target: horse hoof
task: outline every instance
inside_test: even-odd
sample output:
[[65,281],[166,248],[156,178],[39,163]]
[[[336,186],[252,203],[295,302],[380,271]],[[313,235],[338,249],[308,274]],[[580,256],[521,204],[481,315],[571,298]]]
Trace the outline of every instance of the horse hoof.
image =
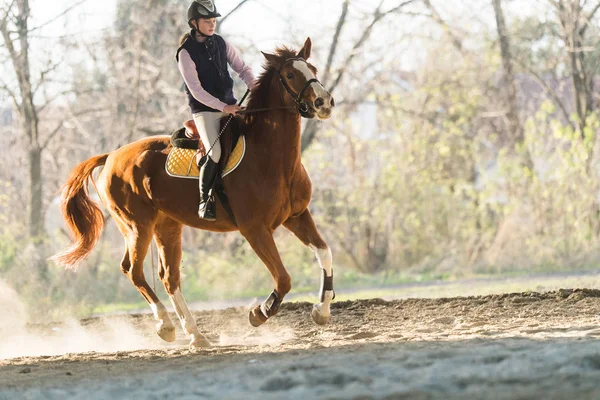
[[192,336],[192,338],[190,344],[190,349],[195,349],[202,348],[211,347],[212,345],[204,335],[201,334],[197,337]]
[[323,316],[315,305],[312,310],[311,315],[312,318],[315,323],[319,325],[324,325],[328,324],[330,317],[328,316]]
[[176,337],[175,331],[175,327],[171,325],[172,326],[165,325],[161,323],[158,323],[156,329],[157,327],[157,333],[160,338],[167,342],[174,342]]
[[249,313],[249,320],[250,324],[254,327],[258,327],[263,324],[267,321],[267,319],[262,312],[259,306],[254,307]]

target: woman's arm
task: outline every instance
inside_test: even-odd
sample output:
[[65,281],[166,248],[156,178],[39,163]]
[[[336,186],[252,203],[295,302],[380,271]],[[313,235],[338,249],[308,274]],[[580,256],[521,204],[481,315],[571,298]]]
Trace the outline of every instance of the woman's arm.
[[246,84],[251,91],[256,84],[256,80],[254,75],[251,69],[242,59],[238,51],[235,47],[225,40],[226,46],[227,60],[233,69]]
[[188,88],[195,99],[201,103],[211,108],[221,111],[223,111],[227,105],[206,91],[202,86],[200,82],[194,61],[191,58],[187,50],[183,49],[179,52],[178,64],[178,68]]

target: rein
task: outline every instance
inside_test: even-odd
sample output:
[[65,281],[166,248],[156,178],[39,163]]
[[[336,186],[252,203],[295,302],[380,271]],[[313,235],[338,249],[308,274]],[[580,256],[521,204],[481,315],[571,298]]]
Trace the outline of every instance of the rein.
[[[309,88],[311,84],[316,82],[322,86],[321,82],[315,78],[308,80],[297,95],[282,76],[281,71],[286,64],[290,62],[299,61],[306,62],[305,58],[299,57],[287,58],[278,70],[278,76],[281,83],[286,91],[292,98],[298,107],[298,111],[301,115],[309,111],[309,106],[302,98],[305,91]],[[279,106],[281,107],[263,108],[259,109],[243,110],[238,111],[237,114],[242,114],[260,112],[282,109],[293,109],[296,107],[290,106]],[[234,115],[230,115],[217,137],[210,147],[206,152],[206,158],[207,156],[218,141]],[[250,90],[248,89],[238,104],[240,107],[250,92]]]
[[[209,154],[212,149],[219,140],[225,130],[232,119],[234,114],[230,114],[229,117],[215,140],[210,147],[206,152],[205,157],[209,157]],[[244,101],[250,92],[250,90],[248,89],[238,104],[239,107]]]
[[280,107],[265,108],[253,109],[246,109],[238,111],[237,114],[246,114],[251,113],[268,111],[282,109],[295,109],[295,107],[291,106],[282,106]]

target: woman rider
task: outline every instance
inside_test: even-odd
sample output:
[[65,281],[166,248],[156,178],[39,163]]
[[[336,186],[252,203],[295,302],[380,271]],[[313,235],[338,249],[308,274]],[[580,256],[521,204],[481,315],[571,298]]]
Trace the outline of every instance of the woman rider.
[[[208,151],[218,136],[220,128],[220,119],[227,114],[235,115],[240,109],[233,94],[233,81],[228,72],[228,63],[246,84],[250,90],[254,88],[256,81],[251,69],[244,62],[235,48],[219,35],[215,34],[216,18],[220,16],[212,0],[194,0],[188,8],[187,17],[191,32],[182,36],[176,56],[179,70],[185,82],[185,90],[194,120],[204,146]],[[209,193],[217,173],[221,152],[221,144],[217,141],[207,156],[206,162],[201,166],[199,184],[200,194],[199,217],[208,220],[216,220],[216,215],[214,202],[209,202]]]

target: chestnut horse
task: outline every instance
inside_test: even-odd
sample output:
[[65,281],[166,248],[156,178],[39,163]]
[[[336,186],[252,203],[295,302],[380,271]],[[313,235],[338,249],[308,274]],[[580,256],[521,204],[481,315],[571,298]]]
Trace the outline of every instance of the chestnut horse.
[[282,224],[314,251],[322,271],[319,303],[313,306],[312,319],[319,324],[327,324],[330,314],[330,304],[334,297],[331,250],[318,232],[308,207],[311,197],[311,181],[301,161],[301,117],[326,119],[330,117],[335,101],[316,78],[316,69],[306,61],[311,54],[311,42],[309,37],[299,52],[284,47],[271,54],[263,53],[266,59],[265,68],[250,96],[245,118],[247,150],[241,165],[222,180],[237,223],[232,222],[225,210],[217,203],[217,221],[208,221],[198,218],[199,193],[197,180],[172,177],[165,172],[165,160],[171,148],[169,136],[158,136],[141,139],[109,153],[93,157],[74,168],[63,188],[61,206],[66,223],[74,238],[74,245],[65,252],[54,256],[53,261],[72,268],[89,255],[101,235],[104,219],[99,207],[88,197],[87,184],[95,167],[104,166],[96,182],[96,188],[104,205],[108,208],[125,240],[125,253],[120,267],[153,309],[158,336],[167,341],[175,341],[175,328],[166,309],[145,279],[143,262],[153,237],[158,248],[159,262],[158,272],[192,347],[210,346],[209,341],[201,334],[181,292],[180,285],[181,238],[183,225],[218,232],[240,231],[274,278],[275,288],[268,298],[249,312],[249,320],[253,326],[258,326],[277,313],[282,300],[291,288],[291,278],[282,262],[273,237],[274,230]]

